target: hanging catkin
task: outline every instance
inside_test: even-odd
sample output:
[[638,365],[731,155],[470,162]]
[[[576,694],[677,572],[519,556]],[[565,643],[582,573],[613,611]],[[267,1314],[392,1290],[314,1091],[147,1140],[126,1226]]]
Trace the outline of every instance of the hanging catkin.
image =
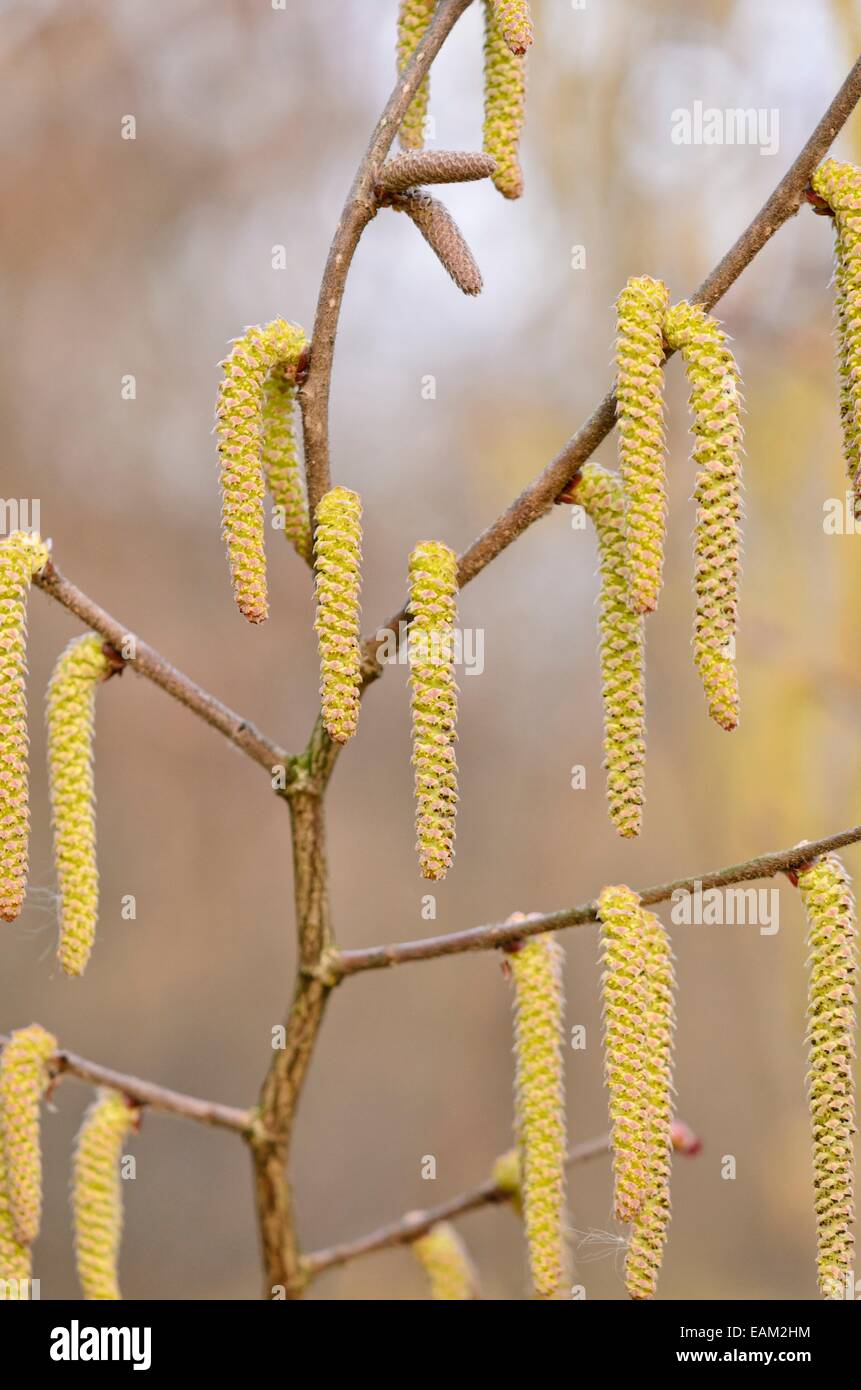
[[424,1235],[412,1242],[412,1250],[428,1276],[432,1300],[456,1301],[475,1300],[480,1297],[478,1277],[462,1239],[449,1223],[442,1222],[436,1224]]
[[641,909],[641,942],[647,995],[645,1013],[644,1091],[643,1096],[646,1143],[645,1159],[647,1192],[634,1220],[626,1255],[625,1276],[628,1293],[634,1299],[650,1299],[656,1292],[670,1216],[670,1179],[673,1142],[673,1051],[675,982],[672,951],[668,935],[656,916]]
[[[300,486],[290,423],[292,392],[288,401],[281,385],[295,370],[306,341],[303,329],[280,318],[263,327],[251,327],[235,343],[223,364],[224,374],[218,395],[216,429],[221,465],[222,509],[222,533],[227,546],[234,596],[241,613],[252,623],[264,622],[268,614],[266,577],[263,455],[265,423],[272,437],[266,448],[268,470],[278,494],[276,504],[291,506]],[[270,373],[277,369],[279,376],[278,388],[266,396],[265,385]],[[274,464],[280,442],[284,442],[286,428],[288,445],[280,466]],[[294,517],[290,524],[290,534],[301,534],[301,523]],[[293,470],[293,480],[288,487],[284,477]],[[288,419],[278,415],[279,400]]]
[[[435,0],[400,0],[397,25],[397,65],[399,73],[403,72],[412,58],[431,21],[435,6]],[[424,144],[424,129],[429,99],[429,79],[427,75],[416,92],[401,126],[400,143],[404,149],[421,149]]]
[[13,1032],[0,1057],[0,1128],[6,1172],[8,1199],[14,1237],[21,1245],[32,1245],[39,1233],[42,1199],[42,1169],[40,1139],[40,1103],[50,1080],[48,1063],[57,1046],[56,1039],[36,1023]]
[[628,578],[623,489],[619,477],[589,462],[565,497],[583,507],[593,524],[598,538],[602,584],[599,609],[600,657],[604,710],[604,766],[607,772],[607,792],[610,818],[620,834],[627,837],[639,835],[642,818],[645,760],[644,619],[631,611],[628,601]]
[[644,276],[629,279],[617,299],[616,386],[619,466],[624,488],[629,580],[628,602],[635,613],[646,613],[655,610],[662,582],[666,511],[665,448],[663,421],[663,318],[670,298],[663,282]]
[[117,1264],[123,1221],[119,1166],[124,1141],[136,1122],[139,1111],[117,1092],[105,1088],[99,1090],[97,1097],[88,1110],[78,1136],[73,1165],[73,1207],[77,1272],[85,1300],[117,1300],[121,1298],[118,1281]]
[[20,913],[26,889],[28,862],[29,813],[26,702],[26,601],[32,577],[47,563],[48,549],[38,536],[16,531],[0,543],[0,918],[11,923]]
[[854,902],[849,879],[840,857],[831,853],[798,871],[797,878],[808,921],[808,1014],[807,1041],[809,1053],[808,1091],[812,1131],[819,1290],[828,1298],[846,1298],[847,1279],[854,1279],[853,1266],[854,1179],[853,1148],[855,1117],[853,1070],[856,1022],[857,935]]
[[624,885],[604,887],[597,902],[601,924],[602,982],[604,1025],[605,1079],[609,1101],[614,1180],[614,1213],[618,1221],[629,1223],[637,1216],[649,1187],[648,1163],[649,1159],[648,1136],[644,1116],[647,987],[642,946],[642,913],[637,895]]
[[528,0],[492,0],[497,23],[510,50],[515,54],[520,55],[524,54],[533,42],[534,32]]
[[457,559],[453,551],[442,543],[431,541],[418,544],[409,558],[409,613],[413,616],[407,637],[411,692],[413,762],[415,778],[417,848],[422,876],[428,879],[443,879],[452,861],[457,798],[457,768],[455,752],[458,689],[454,678],[454,627],[457,603]]
[[695,579],[696,614],[693,641],[694,658],[708,702],[710,716],[728,732],[737,727],[739,699],[735,654],[740,571],[741,473],[742,432],[739,372],[720,323],[698,306],[683,301],[669,309],[663,326],[667,344],[682,353],[689,383],[694,440],[693,459],[696,466]]
[[8,1178],[2,1140],[0,1135],[0,1279],[6,1283],[5,1295],[6,1299],[17,1299],[21,1297],[20,1283],[31,1278],[32,1270],[32,1256],[30,1247],[19,1242],[16,1237],[8,1196]]
[[101,638],[91,633],[72,641],[60,655],[49,684],[47,700],[48,764],[54,835],[54,848],[59,886],[59,912],[60,934],[58,957],[65,972],[72,977],[81,975],[88,961],[95,935],[98,905],[98,878],[95,831],[95,802],[92,764],[95,687],[111,675],[117,664],[108,657]]
[[322,715],[327,732],[336,743],[344,743],[354,734],[357,726],[361,680],[361,653],[359,649],[361,564],[361,500],[357,494],[342,487],[336,487],[323,496],[317,508],[315,539],[316,573],[316,628],[320,655]]
[[495,160],[496,168],[491,177],[499,192],[511,199],[521,197],[524,187],[518,152],[520,135],[524,119],[526,83],[524,57],[511,51],[506,41],[492,0],[485,0],[484,79],[484,114],[483,151]]
[[563,1008],[562,948],[551,933],[530,938],[507,955],[515,987],[515,1112],[520,1163],[523,1215],[533,1285],[539,1298],[550,1299],[560,1295],[566,1272],[565,1224],[565,1177],[566,1131],[562,1047]]
[[297,451],[295,368],[279,363],[272,370],[263,385],[262,422],[262,462],[265,479],[276,511],[277,529],[283,529],[286,538],[303,560],[310,562],[312,551],[311,530],[303,474]]
[[811,179],[811,187],[833,213],[835,233],[835,298],[840,417],[843,436],[845,464],[854,495],[856,516],[861,517],[861,354],[861,170],[857,166],[828,159],[816,170]]
[[518,1215],[522,1215],[521,1178],[520,1155],[517,1148],[513,1148],[500,1155],[496,1160],[491,1171],[491,1180],[499,1192],[503,1193],[510,1198],[512,1206]]

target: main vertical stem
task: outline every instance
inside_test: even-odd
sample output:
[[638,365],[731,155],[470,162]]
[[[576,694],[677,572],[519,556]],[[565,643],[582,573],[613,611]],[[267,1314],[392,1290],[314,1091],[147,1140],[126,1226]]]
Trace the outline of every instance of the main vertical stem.
[[284,1046],[275,1051],[259,1097],[258,1120],[251,1141],[254,1163],[256,1199],[265,1272],[264,1297],[301,1298],[304,1281],[287,1166],[294,1116],[332,983],[325,975],[325,954],[332,944],[327,872],[323,799],[318,789],[297,791],[290,800],[294,869],[294,890],[299,946],[299,962],[291,1007],[286,1021]]

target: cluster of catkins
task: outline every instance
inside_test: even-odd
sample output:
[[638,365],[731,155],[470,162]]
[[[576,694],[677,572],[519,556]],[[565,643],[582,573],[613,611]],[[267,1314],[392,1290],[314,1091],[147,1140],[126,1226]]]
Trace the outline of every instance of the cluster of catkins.
[[[59,959],[65,972],[75,977],[83,972],[93,946],[97,917],[98,879],[95,842],[95,804],[92,767],[93,711],[96,686],[122,668],[122,660],[94,634],[87,634],[70,642],[57,661],[47,692],[47,734],[49,779],[59,896]],[[28,742],[26,702],[26,600],[31,581],[48,563],[48,547],[38,536],[18,531],[0,543],[0,839],[0,917],[13,922],[23,906],[28,866],[29,808]]]
[[559,499],[583,506],[597,533],[602,584],[599,625],[605,732],[604,745],[610,817],[621,836],[635,836],[640,832],[644,797],[645,720],[643,617],[656,609],[662,582],[666,520],[665,442],[663,420],[663,363],[668,350],[681,352],[689,382],[695,476],[694,581],[695,605],[693,656],[713,719],[728,732],[737,727],[739,698],[735,658],[741,542],[741,395],[738,369],[721,325],[698,305],[684,301],[671,307],[666,286],[648,276],[630,279],[617,300],[616,386],[619,468],[616,475],[593,463],[585,465]]
[[[511,199],[521,197],[524,187],[518,152],[525,111],[525,53],[533,41],[533,29],[528,0],[484,0],[485,35],[484,42],[484,152],[495,162],[491,178],[499,192]],[[400,0],[397,37],[398,70],[405,70],[433,18],[436,0]],[[423,149],[429,99],[429,80],[425,78],[410,106],[401,128],[401,145],[408,150]]]
[[[10,1298],[29,1299],[32,1274],[32,1247],[39,1234],[42,1206],[42,1166],[39,1109],[53,1082],[57,1040],[37,1023],[14,1031],[0,1054],[0,1278]],[[90,1300],[119,1299],[117,1263],[122,1224],[119,1164],[124,1140],[138,1120],[138,1109],[117,1092],[103,1088],[87,1112],[78,1138],[73,1161],[72,1200],[77,1269],[84,1296]]]
[[[236,342],[226,363],[217,406],[217,430],[221,460],[222,519],[237,607],[250,622],[261,622],[267,615],[264,496],[267,483],[287,535],[301,556],[311,558],[310,523],[297,452],[294,419],[295,376],[306,341],[301,329],[279,320],[262,328],[251,328]],[[438,541],[418,544],[409,559],[409,653],[416,802],[417,847],[422,875],[433,880],[443,877],[452,860],[457,796],[455,742],[457,687],[454,678],[454,640],[458,569],[454,552]],[[345,744],[357,729],[362,678],[362,654],[360,644],[360,597],[362,556],[361,501],[357,493],[338,485],[323,495],[316,510],[313,543],[316,601],[315,627],[320,656],[322,721],[330,738]]]

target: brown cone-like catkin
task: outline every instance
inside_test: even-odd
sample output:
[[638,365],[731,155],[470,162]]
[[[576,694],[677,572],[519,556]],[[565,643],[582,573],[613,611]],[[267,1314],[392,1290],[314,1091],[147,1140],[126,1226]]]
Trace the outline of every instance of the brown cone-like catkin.
[[48,562],[48,549],[38,536],[16,531],[0,542],[0,919],[10,922],[16,919],[23,904],[27,883],[29,826],[28,743],[26,708],[26,603],[32,577]]
[[452,216],[441,202],[422,190],[414,190],[393,196],[387,201],[394,210],[406,213],[422,235],[456,285],[466,294],[472,296],[479,294],[483,283],[480,271],[471,251]]
[[807,1038],[809,1053],[808,1093],[812,1131],[818,1274],[820,1290],[826,1298],[846,1298],[847,1280],[854,1281],[854,1165],[855,1101],[853,1068],[856,1028],[857,933],[854,901],[849,877],[839,856],[829,853],[796,873],[808,920],[808,1015]]
[[117,1300],[121,1298],[118,1280],[117,1263],[123,1222],[120,1172],[119,1167],[124,1141],[136,1122],[140,1110],[128,1104],[123,1095],[103,1087],[88,1110],[78,1137],[73,1164],[73,1206],[77,1271],[85,1300]]
[[49,1062],[57,1047],[57,1040],[37,1023],[13,1032],[0,1057],[0,1140],[3,1146],[9,1207],[15,1240],[24,1245],[31,1245],[39,1234],[42,1200],[42,1166],[40,1140],[40,1103],[50,1081]]

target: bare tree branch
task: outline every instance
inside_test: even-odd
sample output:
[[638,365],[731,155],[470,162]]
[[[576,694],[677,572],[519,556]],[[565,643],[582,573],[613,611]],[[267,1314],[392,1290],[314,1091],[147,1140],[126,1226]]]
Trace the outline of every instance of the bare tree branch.
[[[253,760],[271,773],[275,768],[284,766],[289,783],[295,759],[282,748],[263,735],[251,722],[229,708],[170,664],[153,647],[134,636],[134,654],[125,658],[125,664],[142,674],[219,731]],[[34,577],[34,583],[100,635],[118,652],[127,652],[132,632],[103,609],[62,575],[50,560],[46,567]]]
[[313,520],[320,497],[330,488],[328,405],[335,342],[344,290],[351,262],[362,233],[378,209],[373,184],[415,94],[453,26],[468,7],[472,0],[442,0],[406,70],[401,74],[379,120],[357,172],[331,246],[320,289],[313,332],[308,376],[299,391],[304,427],[304,442],[310,514]]
[[[593,923],[598,920],[597,903],[593,900],[575,907],[533,917],[515,924],[500,923],[478,927],[455,933],[389,945],[336,952],[330,962],[330,971],[341,978],[360,972],[471,951],[495,949],[532,935]],[[685,877],[637,891],[643,905],[652,905],[671,899],[676,891],[692,891],[698,886],[704,890],[767,877],[797,868],[824,854],[861,840],[861,824],[813,842],[805,842],[792,848],[760,856],[726,868]]]
[[[406,1213],[403,1217],[356,1240],[311,1253],[303,1257],[302,1264],[307,1278],[313,1278],[326,1270],[373,1252],[401,1245],[409,1245],[439,1222],[450,1220],[486,1206],[511,1202],[512,1194],[499,1188],[491,1179],[434,1208]],[[565,1160],[569,1167],[608,1153],[611,1146],[608,1135],[574,1146]]]
[[[193,1120],[209,1126],[228,1129],[249,1137],[257,1123],[253,1112],[197,1098],[159,1086],[131,1075],[124,1074],[92,1062],[64,1049],[59,1049],[52,1057],[49,1065],[54,1078],[68,1075],[94,1085],[108,1087],[127,1096],[142,1106],[160,1110]],[[8,1036],[0,1035],[0,1048],[9,1042]]]

